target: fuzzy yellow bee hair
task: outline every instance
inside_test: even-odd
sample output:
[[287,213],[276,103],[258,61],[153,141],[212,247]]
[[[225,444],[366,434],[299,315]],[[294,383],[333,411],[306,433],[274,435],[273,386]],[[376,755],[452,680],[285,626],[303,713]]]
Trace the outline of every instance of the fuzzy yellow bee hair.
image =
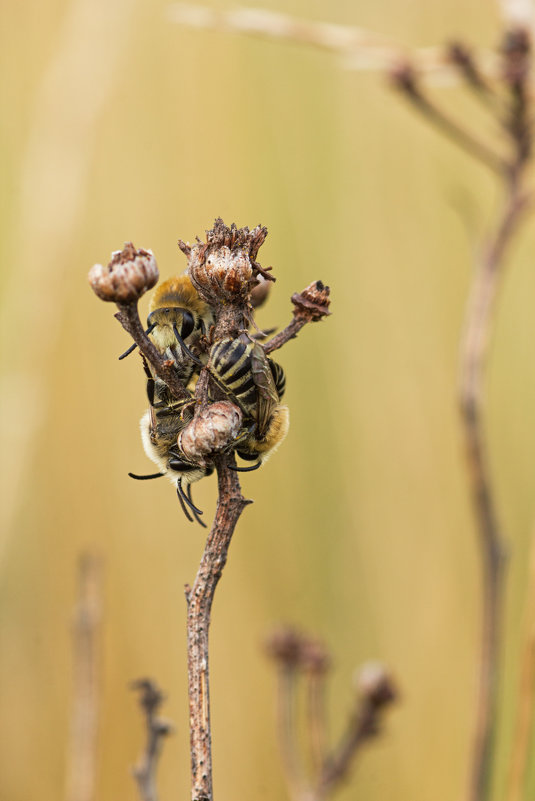
[[182,307],[192,311],[200,317],[205,317],[209,312],[209,307],[199,296],[190,279],[186,273],[169,279],[157,286],[151,298],[149,312],[152,312],[160,308]]
[[[156,288],[151,298],[148,318],[148,322],[152,332],[149,337],[163,354],[168,348],[176,346],[180,336],[190,345],[195,344],[203,332],[208,330],[213,321],[213,317],[211,309],[199,296],[188,275],[184,274],[169,279]],[[196,357],[188,350],[189,357],[196,361]],[[181,339],[181,348],[187,347]]]

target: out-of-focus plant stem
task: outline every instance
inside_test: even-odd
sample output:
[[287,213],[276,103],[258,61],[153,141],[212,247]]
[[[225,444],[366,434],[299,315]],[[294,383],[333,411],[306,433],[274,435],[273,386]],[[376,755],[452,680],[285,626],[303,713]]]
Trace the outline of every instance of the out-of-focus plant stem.
[[70,737],[68,746],[66,796],[67,801],[93,801],[95,794],[97,755],[98,714],[100,687],[99,665],[100,661],[100,628],[102,600],[102,564],[94,554],[87,553],[80,556],[78,570],[78,595],[73,626],[74,692]]
[[513,174],[508,182],[504,206],[481,259],[475,268],[465,319],[465,327],[461,347],[460,386],[460,408],[467,454],[470,486],[476,517],[482,568],[482,621],[478,697],[472,761],[468,797],[472,801],[480,801],[488,797],[491,769],[492,749],[496,725],[497,689],[501,619],[503,603],[504,554],[503,537],[496,510],[495,497],[492,489],[482,417],[483,407],[484,378],[496,299],[503,270],[505,253],[516,232],[527,203],[527,196],[521,194],[519,176]]
[[525,610],[525,631],[521,665],[518,698],[518,703],[511,756],[506,801],[523,801],[530,745],[533,729],[533,718],[535,710],[535,536],[532,536],[531,553],[529,567],[527,596]]

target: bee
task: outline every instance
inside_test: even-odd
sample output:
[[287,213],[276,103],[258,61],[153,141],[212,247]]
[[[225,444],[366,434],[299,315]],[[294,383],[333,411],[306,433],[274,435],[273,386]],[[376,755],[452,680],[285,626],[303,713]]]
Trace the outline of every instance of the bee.
[[[186,387],[194,376],[207,361],[207,357],[201,346],[201,339],[213,323],[213,314],[210,308],[199,296],[186,273],[169,279],[158,286],[154,292],[150,302],[146,333],[162,355],[173,360],[179,378]],[[152,376],[158,389],[161,402],[165,403],[170,397],[166,385],[158,377]],[[135,343],[118,358],[123,359],[137,347]]]
[[[200,518],[202,511],[194,504],[191,493],[191,484],[212,473],[214,468],[200,466],[187,460],[178,448],[177,439],[180,432],[193,418],[193,398],[174,402],[170,408],[154,394],[155,405],[150,405],[140,420],[141,437],[145,452],[149,459],[157,465],[159,472],[147,475],[139,475],[129,472],[130,477],[139,480],[146,480],[166,476],[176,488],[178,498],[185,515],[190,522],[194,519],[204,527],[207,527]],[[153,380],[149,377],[148,384]]]
[[288,407],[279,403],[285,391],[285,375],[281,366],[267,357],[261,345],[245,333],[234,339],[227,338],[216,343],[211,349],[208,369],[214,382],[227,398],[241,409],[244,415],[244,426],[234,443],[234,450],[244,461],[252,461],[256,463],[249,467],[232,467],[237,471],[246,472],[258,469],[278,447],[285,437],[289,427],[289,412]]
[[[190,398],[178,400],[173,397],[164,381],[157,377],[143,356],[143,364],[147,379],[146,385],[149,407],[142,417],[140,423],[142,442],[147,456],[159,467],[159,472],[147,475],[128,474],[132,478],[144,480],[167,476],[176,487],[178,499],[187,518],[192,521],[191,514],[202,526],[206,527],[200,518],[202,511],[195,506],[191,494],[191,484],[214,471],[192,463],[178,451],[177,436],[193,417],[192,409],[194,402],[191,390],[201,369],[207,360],[207,355],[201,344],[201,338],[206,335],[213,322],[213,314],[208,305],[201,300],[188,275],[184,274],[168,279],[156,288],[150,302],[146,333],[162,355],[173,362],[179,379],[190,392]],[[135,343],[118,358],[123,359],[135,349]]]

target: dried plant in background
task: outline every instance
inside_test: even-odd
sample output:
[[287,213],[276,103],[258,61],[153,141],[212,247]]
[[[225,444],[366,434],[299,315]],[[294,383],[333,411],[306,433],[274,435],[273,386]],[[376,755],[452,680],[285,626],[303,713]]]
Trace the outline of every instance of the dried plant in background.
[[[329,750],[327,743],[325,699],[325,687],[331,661],[325,646],[317,640],[309,638],[292,628],[281,628],[273,633],[266,644],[267,653],[275,662],[278,679],[278,699],[277,712],[280,749],[290,798],[294,801],[323,801],[331,796],[347,777],[360,748],[380,733],[384,711],[397,697],[396,687],[385,668],[378,663],[369,663],[363,666],[356,677],[356,691],[345,730],[337,745]],[[305,726],[299,726],[296,716],[299,683],[305,683]],[[299,733],[304,730],[309,741],[307,745],[311,756],[308,768],[299,741]]]
[[[192,801],[209,801],[213,798],[209,680],[209,626],[214,593],[225,565],[232,536],[241,513],[249,501],[242,497],[234,455],[235,430],[231,424],[215,431],[212,410],[222,399],[232,409],[238,400],[225,394],[214,380],[209,363],[201,368],[194,392],[194,416],[188,427],[190,431],[188,455],[202,466],[209,464],[217,470],[218,496],[215,518],[208,536],[198,572],[192,587],[186,586]],[[257,261],[258,251],[267,234],[267,229],[259,226],[252,230],[226,226],[221,219],[217,219],[205,242],[198,241],[192,245],[179,241],[180,247],[188,259],[188,273],[200,296],[213,310],[215,323],[208,333],[206,345],[214,348],[223,340],[232,340],[247,332],[252,322],[253,306],[251,294],[262,278],[275,280]],[[107,267],[94,265],[88,279],[99,298],[118,305],[117,319],[130,334],[154,374],[165,383],[172,397],[178,401],[190,398],[188,390],[177,377],[173,362],[156,348],[141,325],[137,306],[139,298],[159,280],[156,264],[151,251],[137,250],[129,242],[122,251],[115,253]],[[292,297],[294,308],[293,321],[273,339],[260,346],[263,354],[270,353],[292,339],[307,322],[317,322],[329,314],[329,288],[319,280]],[[261,370],[259,353],[253,369]],[[214,443],[212,452],[207,451],[206,442]]]
[[478,68],[477,57],[459,45],[449,48],[449,56],[468,86],[491,110],[504,135],[506,148],[501,156],[491,146],[478,142],[462,123],[451,121],[437,104],[429,99],[410,65],[401,66],[393,75],[394,84],[424,118],[494,170],[502,187],[502,207],[481,246],[479,257],[474,267],[461,344],[459,398],[467,455],[470,487],[477,520],[482,568],[482,631],[479,688],[471,774],[468,797],[472,801],[482,801],[489,797],[492,771],[492,754],[497,716],[500,631],[504,599],[504,537],[497,510],[488,461],[486,439],[483,425],[484,381],[496,301],[505,263],[505,257],[533,196],[532,190],[524,187],[527,167],[532,154],[531,49],[531,36],[526,28],[506,31],[501,48],[501,79],[495,86],[486,83]]
[[138,763],[132,770],[137,783],[141,801],[158,801],[158,796],[156,784],[156,776],[157,766],[164,738],[173,732],[172,723],[158,716],[158,711],[165,697],[154,681],[148,678],[132,681],[131,688],[139,693],[139,703],[145,717],[146,733],[146,745]]
[[78,567],[77,586],[77,597],[72,630],[73,658],[73,697],[70,732],[67,756],[66,801],[92,801],[95,797],[99,695],[101,687],[100,674],[100,651],[102,604],[102,563],[95,554],[87,553],[80,556]]
[[[459,401],[467,455],[468,479],[476,517],[482,572],[482,627],[479,684],[473,749],[467,795],[468,801],[486,801],[490,796],[493,742],[495,737],[501,620],[504,597],[504,537],[499,520],[489,468],[483,420],[485,374],[497,296],[509,249],[534,195],[532,187],[528,186],[527,171],[532,155],[534,97],[531,60],[533,11],[530,2],[504,2],[505,30],[498,53],[476,51],[459,41],[442,48],[408,50],[371,31],[323,23],[312,23],[262,9],[239,9],[222,12],[182,3],[169,6],[169,18],[175,22],[199,28],[207,27],[293,41],[327,49],[343,56],[345,67],[378,71],[389,75],[393,86],[429,124],[494,173],[501,189],[502,206],[481,245],[473,273],[461,345]],[[483,104],[500,135],[472,130],[465,120],[456,119],[427,89],[437,79],[455,82],[467,88],[475,101]]]

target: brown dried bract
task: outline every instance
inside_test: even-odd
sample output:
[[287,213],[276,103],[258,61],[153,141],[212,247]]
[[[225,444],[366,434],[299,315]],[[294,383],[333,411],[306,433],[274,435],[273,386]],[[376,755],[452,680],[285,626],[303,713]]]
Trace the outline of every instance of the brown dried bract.
[[294,313],[294,317],[303,319],[307,322],[319,321],[324,317],[329,315],[330,296],[330,288],[324,285],[322,281],[318,280],[309,285],[306,289],[299,293],[294,294],[291,299],[295,306]]
[[110,263],[106,267],[96,263],[91,269],[88,276],[90,285],[99,298],[105,301],[124,305],[136,302],[144,293],[155,285],[159,277],[159,273],[156,261],[151,251],[141,249],[136,250],[132,243],[125,243],[123,250],[113,253]]
[[225,450],[237,436],[241,429],[243,417],[241,410],[233,404],[227,401],[220,401],[210,404],[199,412],[191,422],[183,429],[178,438],[178,445],[183,454],[194,463],[204,464],[204,457]]

